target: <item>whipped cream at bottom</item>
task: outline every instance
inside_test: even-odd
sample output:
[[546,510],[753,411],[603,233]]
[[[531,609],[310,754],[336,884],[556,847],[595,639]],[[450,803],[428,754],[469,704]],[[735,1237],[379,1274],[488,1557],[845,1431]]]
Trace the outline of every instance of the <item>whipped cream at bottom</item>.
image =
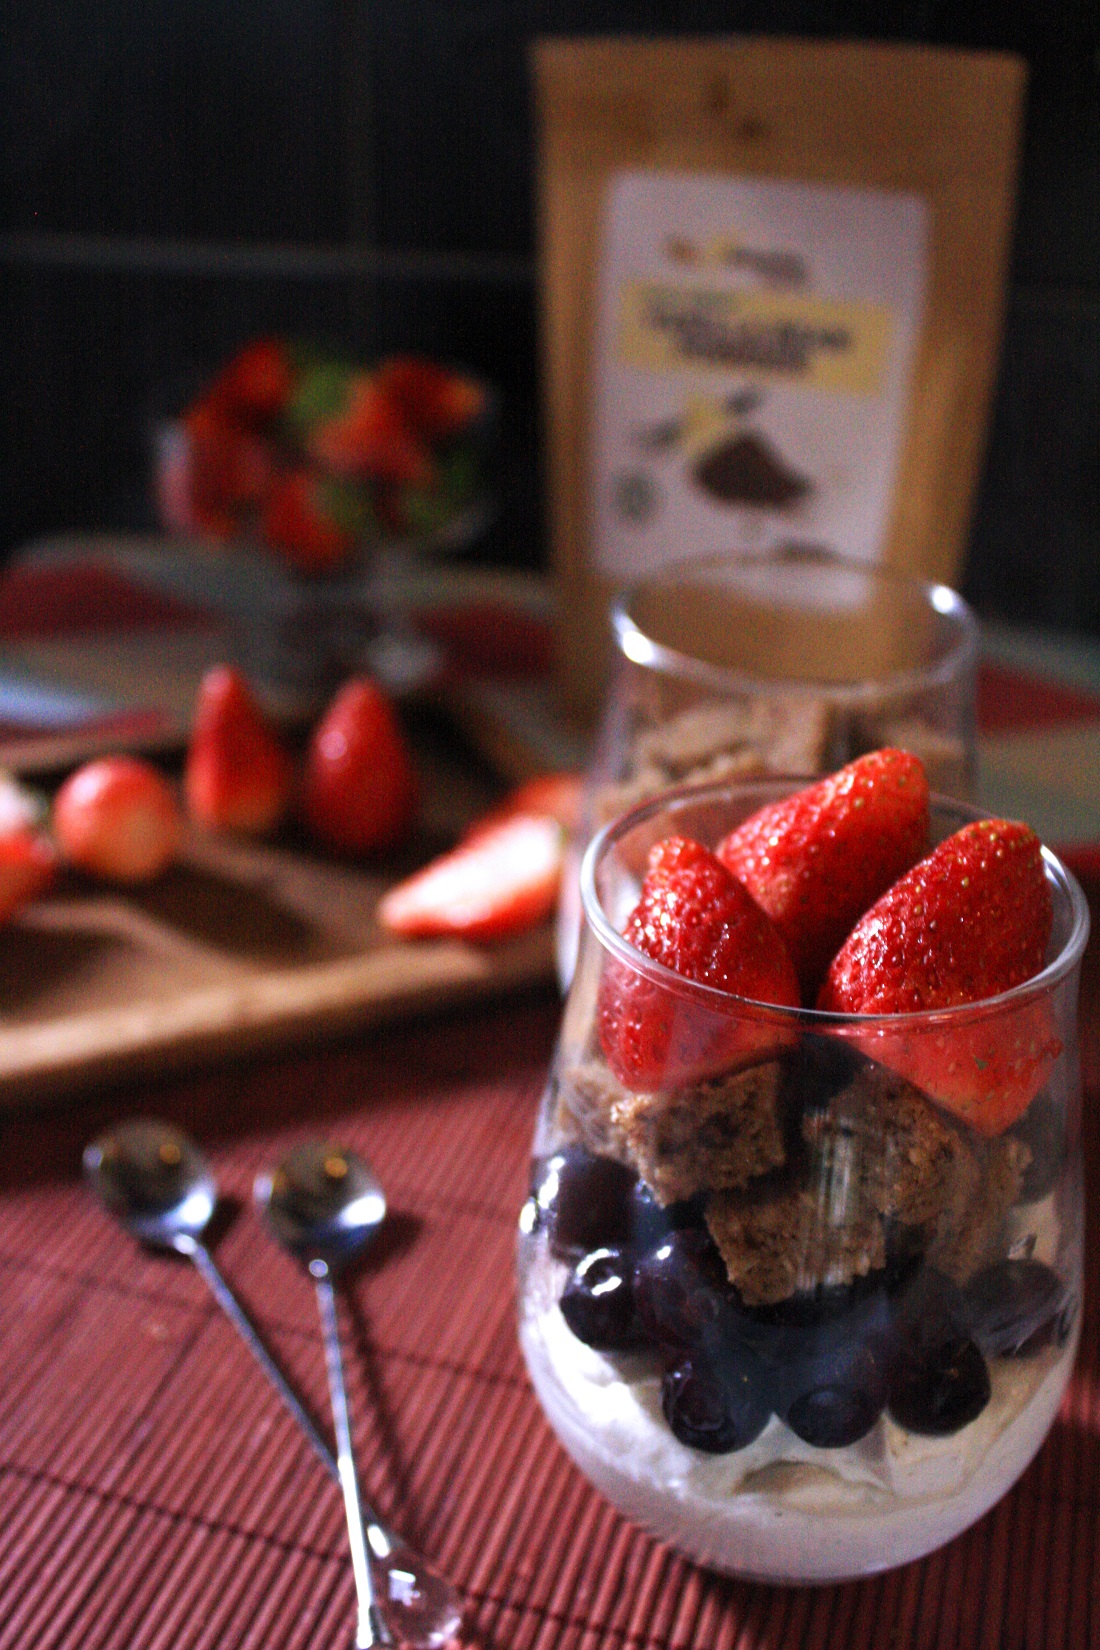
[[818,1582],[850,1578],[905,1563],[938,1547],[979,1518],[1011,1486],[1037,1452],[1058,1410],[1072,1367],[1077,1339],[1029,1358],[990,1360],[991,1400],[976,1421],[947,1439],[911,1435],[884,1415],[865,1438],[845,1449],[825,1450],[805,1444],[774,1415],[759,1438],[742,1450],[714,1456],[688,1448],[674,1437],[660,1410],[660,1375],[646,1356],[599,1354],[572,1336],[559,1310],[542,1296],[521,1321],[520,1338],[533,1384],[560,1442],[591,1481],[628,1516],[704,1565],[765,1581]]

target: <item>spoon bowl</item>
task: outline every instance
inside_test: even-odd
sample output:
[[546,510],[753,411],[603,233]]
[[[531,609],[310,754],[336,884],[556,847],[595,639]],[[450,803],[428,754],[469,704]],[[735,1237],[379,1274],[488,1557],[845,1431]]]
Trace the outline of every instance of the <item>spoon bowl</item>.
[[381,1185],[369,1167],[355,1155],[324,1143],[311,1143],[296,1148],[274,1170],[257,1178],[254,1193],[276,1237],[291,1253],[304,1262],[315,1277],[340,1270],[366,1246],[386,1216],[386,1199]]
[[86,1146],[83,1158],[85,1176],[98,1198],[140,1242],[191,1254],[214,1215],[218,1200],[215,1179],[201,1150],[181,1132],[157,1120],[137,1119],[117,1126]]

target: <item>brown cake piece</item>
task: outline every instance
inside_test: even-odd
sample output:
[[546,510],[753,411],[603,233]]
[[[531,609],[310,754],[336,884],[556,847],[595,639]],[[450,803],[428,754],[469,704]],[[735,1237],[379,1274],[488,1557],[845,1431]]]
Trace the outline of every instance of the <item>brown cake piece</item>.
[[949,796],[967,798],[970,788],[966,749],[959,738],[942,732],[918,717],[908,716],[901,718],[872,719],[859,718],[856,727],[856,741],[860,751],[868,751],[888,746],[908,751],[917,756],[925,769],[930,789]]
[[1008,1135],[982,1144],[975,1155],[975,1171],[970,1188],[960,1180],[953,1188],[955,1195],[940,1213],[928,1251],[928,1260],[961,1286],[982,1268],[1003,1257],[1007,1214],[1018,1198],[1031,1157],[1030,1149],[1018,1138]]
[[783,1165],[786,1157],[782,1111],[782,1071],[779,1061],[771,1061],[665,1093],[623,1093],[611,1106],[610,1128],[618,1146],[662,1204],[673,1203],[705,1191],[743,1187],[753,1178]]
[[630,1096],[605,1065],[593,1060],[569,1068],[563,1073],[557,1086],[553,1124],[558,1138],[570,1142],[579,1142],[595,1153],[629,1163],[630,1159],[620,1133],[612,1123],[614,1106]]
[[722,1192],[707,1198],[705,1221],[726,1265],[729,1277],[748,1306],[772,1305],[820,1284],[844,1285],[885,1265],[885,1239],[883,1218],[865,1204],[858,1184],[832,1178],[810,1185],[784,1177],[780,1185],[750,1188],[746,1193]]
[[851,1082],[832,1096],[827,1106],[805,1112],[801,1132],[816,1164],[829,1163],[833,1175],[844,1172],[858,1176],[862,1196],[870,1209],[908,1225],[927,1227],[959,1196],[960,1188],[972,1188],[978,1180],[978,1168],[973,1152],[960,1131],[951,1125],[919,1089],[883,1066],[869,1063],[859,1068]]
[[661,769],[669,775],[670,782],[680,782],[703,771],[718,757],[746,752],[756,757],[767,772],[820,773],[828,763],[833,719],[831,707],[823,696],[778,696],[697,705],[638,735],[633,755],[635,769]]

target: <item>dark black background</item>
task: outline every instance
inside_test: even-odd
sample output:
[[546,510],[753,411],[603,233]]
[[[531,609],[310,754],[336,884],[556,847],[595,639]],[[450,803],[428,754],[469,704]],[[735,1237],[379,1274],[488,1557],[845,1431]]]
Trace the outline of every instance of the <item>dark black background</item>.
[[964,586],[983,614],[1100,634],[1100,10],[1089,0],[972,5],[926,0],[749,0],[232,0],[0,0],[0,552],[59,529],[144,526],[149,422],[240,341],[270,329],[330,341],[364,355],[408,345],[463,362],[501,385],[505,411],[505,516],[481,555],[533,567],[546,559],[539,487],[531,125],[526,47],[537,36],[589,33],[758,33],[915,41],[1012,49],[1029,60],[1030,86],[1018,221],[999,387]]

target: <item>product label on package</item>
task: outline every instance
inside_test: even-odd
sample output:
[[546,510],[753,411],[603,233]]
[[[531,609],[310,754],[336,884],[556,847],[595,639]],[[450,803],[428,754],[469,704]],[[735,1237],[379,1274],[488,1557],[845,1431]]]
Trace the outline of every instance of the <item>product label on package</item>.
[[596,338],[593,474],[596,567],[609,578],[629,579],[678,558],[810,543],[871,563],[881,555],[892,497],[926,282],[927,207],[917,195],[690,173],[624,172],[612,178],[605,205]]

